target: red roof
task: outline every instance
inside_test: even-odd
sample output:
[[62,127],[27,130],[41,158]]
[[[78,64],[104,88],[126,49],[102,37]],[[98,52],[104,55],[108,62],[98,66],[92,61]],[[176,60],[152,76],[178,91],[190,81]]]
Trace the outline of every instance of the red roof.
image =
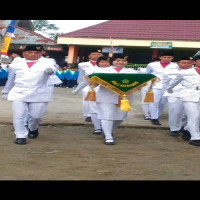
[[153,40],[151,39],[160,40],[180,40],[195,41],[200,40],[200,20],[110,20],[105,22],[85,28],[79,30],[64,34],[63,34],[58,37],[76,37],[99,38],[110,38],[108,37],[123,39],[140,39]]

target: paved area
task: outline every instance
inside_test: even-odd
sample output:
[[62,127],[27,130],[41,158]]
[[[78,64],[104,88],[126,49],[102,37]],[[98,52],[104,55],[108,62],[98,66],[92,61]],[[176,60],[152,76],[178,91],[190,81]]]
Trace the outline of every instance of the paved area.
[[[54,93],[54,101],[49,103],[42,123],[44,125],[54,125],[58,124],[79,125],[91,126],[92,124],[84,121],[84,118],[82,114],[82,97],[81,93],[74,95],[70,92],[74,89],[70,88],[55,88]],[[132,110],[129,112],[129,116],[127,120],[123,122],[121,126],[141,128],[151,128],[168,129],[168,116],[167,111],[168,113],[167,106],[163,114],[160,118],[162,125],[160,126],[152,125],[149,120],[144,120],[142,112],[140,103],[141,99],[140,96],[140,92],[135,93],[135,94],[135,100],[132,106]],[[12,124],[12,114],[11,103],[0,98],[0,124]],[[0,92],[2,91],[3,87],[1,87]]]

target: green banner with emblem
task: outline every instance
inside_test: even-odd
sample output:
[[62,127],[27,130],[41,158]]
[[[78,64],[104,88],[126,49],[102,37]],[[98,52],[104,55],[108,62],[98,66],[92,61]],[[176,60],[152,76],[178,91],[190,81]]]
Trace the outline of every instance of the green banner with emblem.
[[88,76],[90,79],[91,83],[101,84],[104,87],[120,95],[126,94],[130,91],[134,89],[138,89],[145,85],[148,81],[153,80],[157,78],[156,76],[152,74],[138,73],[133,74],[121,73],[95,73]]

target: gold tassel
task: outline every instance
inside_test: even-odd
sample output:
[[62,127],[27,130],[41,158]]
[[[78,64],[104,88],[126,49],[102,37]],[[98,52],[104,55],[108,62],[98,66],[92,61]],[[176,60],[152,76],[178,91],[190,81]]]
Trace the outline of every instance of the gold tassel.
[[151,84],[149,90],[146,94],[144,101],[146,103],[153,103],[154,101],[154,94],[152,90],[152,88],[154,84],[155,81],[157,81],[157,79],[155,79],[151,81]]
[[96,101],[96,93],[93,88],[93,86],[91,86],[91,90],[89,90],[87,95],[84,100],[87,101]]
[[152,91],[148,91],[146,94],[144,101],[146,103],[150,103],[154,102],[154,93]]
[[122,99],[121,100],[120,109],[123,111],[130,111],[131,109],[130,103],[125,94],[124,94]]

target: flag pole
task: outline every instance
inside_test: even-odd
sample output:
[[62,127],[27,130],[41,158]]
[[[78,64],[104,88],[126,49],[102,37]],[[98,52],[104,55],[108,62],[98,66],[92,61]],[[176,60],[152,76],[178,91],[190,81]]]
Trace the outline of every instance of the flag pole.
[[0,56],[0,64],[2,61],[2,56],[3,58],[2,54],[7,55],[7,53],[11,40],[12,36],[13,38],[16,22],[18,20],[11,20],[10,24],[6,27],[6,30],[3,36],[1,34],[2,39],[1,37],[0,51],[1,49]]
[[112,38],[110,34],[110,40],[112,53],[110,54],[112,54],[111,58],[113,56],[114,52],[113,43],[112,42]]

